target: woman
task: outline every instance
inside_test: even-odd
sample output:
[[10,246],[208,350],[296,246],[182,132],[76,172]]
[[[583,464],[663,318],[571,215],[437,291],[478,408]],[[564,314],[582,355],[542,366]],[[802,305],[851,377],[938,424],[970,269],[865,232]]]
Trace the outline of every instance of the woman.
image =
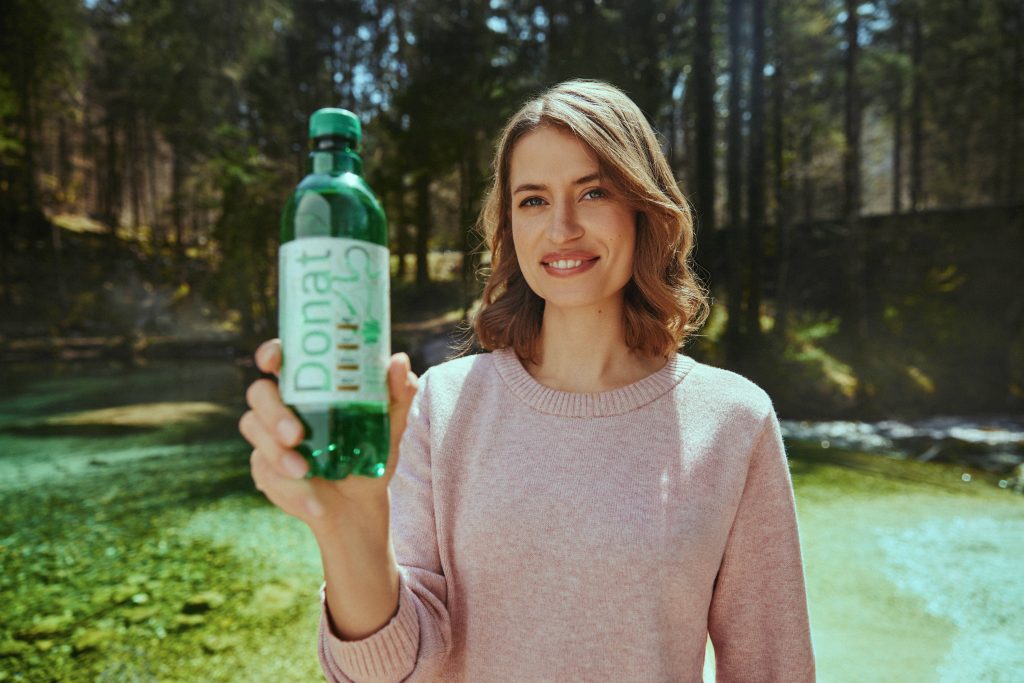
[[[392,358],[389,379],[392,401],[392,452],[385,478],[376,480],[354,477],[338,482],[303,478],[307,465],[291,448],[301,440],[300,428],[268,379],[253,383],[240,428],[253,446],[252,477],[272,502],[309,525],[320,547],[325,574],[319,657],[328,680],[519,680],[701,680],[707,634],[714,644],[719,681],[813,681],[814,669],[793,494],[778,424],[770,399],[759,387],[734,373],[704,365],[675,352],[708,315],[705,296],[689,267],[694,232],[685,203],[643,113],[621,91],[596,81],[572,81],[555,87],[527,104],[510,120],[498,144],[493,181],[480,219],[492,249],[492,269],[475,326],[479,342],[493,353],[464,357],[432,368],[417,382],[403,353]],[[276,342],[260,348],[256,358],[263,371],[276,371],[281,357]]]

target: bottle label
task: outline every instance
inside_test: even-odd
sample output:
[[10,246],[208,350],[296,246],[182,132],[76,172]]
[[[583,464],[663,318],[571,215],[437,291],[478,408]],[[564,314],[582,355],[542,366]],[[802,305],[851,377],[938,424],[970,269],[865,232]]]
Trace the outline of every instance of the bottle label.
[[386,375],[390,352],[389,290],[389,255],[386,247],[355,239],[332,237],[298,238],[283,244],[279,250],[280,332],[283,354],[283,363],[279,384],[282,399],[289,405],[329,404],[359,402],[388,402]]

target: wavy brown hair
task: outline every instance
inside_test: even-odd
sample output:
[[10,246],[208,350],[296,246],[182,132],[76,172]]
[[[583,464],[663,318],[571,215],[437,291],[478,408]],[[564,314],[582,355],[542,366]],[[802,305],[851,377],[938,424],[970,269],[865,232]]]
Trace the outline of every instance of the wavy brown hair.
[[527,103],[509,120],[497,144],[492,179],[477,225],[492,253],[491,267],[473,327],[480,345],[487,350],[512,347],[520,357],[537,362],[544,301],[530,289],[521,271],[513,243],[511,220],[510,160],[515,144],[526,134],[545,124],[569,131],[597,155],[601,173],[637,213],[633,274],[624,291],[625,342],[632,349],[649,356],[665,356],[676,351],[707,319],[709,308],[706,290],[693,273],[691,255],[694,243],[694,230],[689,206],[679,189],[653,131],[639,107],[619,89],[600,81],[574,80],[557,85]]

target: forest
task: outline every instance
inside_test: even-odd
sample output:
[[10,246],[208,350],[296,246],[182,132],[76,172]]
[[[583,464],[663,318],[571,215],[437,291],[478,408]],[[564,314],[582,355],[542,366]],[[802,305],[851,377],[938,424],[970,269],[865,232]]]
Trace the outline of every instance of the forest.
[[[5,359],[69,355],[98,343],[135,357],[171,338],[193,345],[203,340],[246,354],[276,332],[276,258],[281,207],[305,169],[307,116],[321,106],[345,106],[362,118],[366,174],[390,218],[395,322],[464,319],[481,289],[486,256],[474,226],[500,125],[526,97],[569,77],[598,78],[622,87],[648,115],[697,218],[697,268],[714,297],[714,313],[686,353],[746,373],[767,387],[787,412],[817,415],[1006,411],[1024,406],[1024,153],[1024,5],[1017,0],[703,0],[623,2],[608,0],[420,0],[49,0],[9,0],[0,22],[0,349]],[[415,351],[423,339],[398,327],[394,346]]]
[[[257,344],[276,335],[281,210],[308,166],[307,119],[321,106],[343,106],[360,116],[365,177],[382,202],[390,227],[392,348],[409,352],[416,373],[444,359],[465,337],[490,261],[475,225],[500,127],[525,99],[568,78],[598,78],[625,90],[649,117],[696,219],[695,269],[712,296],[712,315],[681,351],[704,363],[740,372],[767,391],[779,417],[796,504],[819,681],[1018,681],[1024,668],[1024,575],[1020,570],[1024,482],[1024,4],[1018,0],[324,0],[3,0],[0,17],[0,682],[99,681],[322,681],[316,650],[323,566],[310,530],[255,491],[249,449],[238,432]],[[566,523],[587,511],[567,497],[551,523]],[[552,454],[535,451],[523,460],[543,475]],[[715,681],[714,643],[707,644],[703,681]],[[622,455],[644,457],[646,443]]]

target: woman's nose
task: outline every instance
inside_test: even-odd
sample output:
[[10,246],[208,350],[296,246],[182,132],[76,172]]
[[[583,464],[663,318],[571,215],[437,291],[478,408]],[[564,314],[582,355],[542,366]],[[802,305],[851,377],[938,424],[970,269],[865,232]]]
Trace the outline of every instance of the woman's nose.
[[578,220],[575,209],[571,201],[559,201],[554,204],[554,209],[551,213],[551,220],[548,226],[548,236],[551,242],[559,244],[571,241],[582,236],[584,231]]

